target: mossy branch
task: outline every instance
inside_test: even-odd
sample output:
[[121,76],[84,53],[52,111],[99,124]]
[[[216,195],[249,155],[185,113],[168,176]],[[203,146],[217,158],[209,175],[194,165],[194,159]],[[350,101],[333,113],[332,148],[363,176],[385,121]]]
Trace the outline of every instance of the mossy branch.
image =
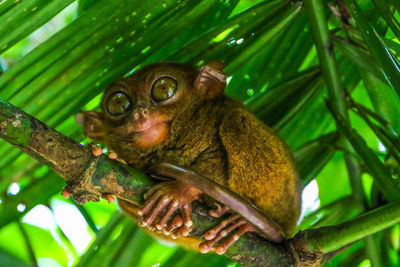
[[[12,105],[0,99],[0,137],[7,141],[51,168],[67,181],[68,188],[73,194],[77,201],[81,203],[100,200],[101,194],[108,193],[139,204],[143,202],[143,193],[155,183],[142,173],[130,167],[104,157],[94,157],[89,149],[70,139]],[[324,255],[368,235],[400,222],[400,204],[391,204],[391,205],[364,215],[357,219],[335,226],[306,231],[299,234],[293,239],[280,244],[272,243],[256,235],[247,235],[242,238],[227,251],[226,256],[246,266],[311,266],[318,265]],[[208,229],[218,224],[220,220],[207,216],[207,207],[200,203],[195,203],[193,210],[193,218],[195,227],[192,235],[199,237]],[[336,234],[340,229],[340,235]]]

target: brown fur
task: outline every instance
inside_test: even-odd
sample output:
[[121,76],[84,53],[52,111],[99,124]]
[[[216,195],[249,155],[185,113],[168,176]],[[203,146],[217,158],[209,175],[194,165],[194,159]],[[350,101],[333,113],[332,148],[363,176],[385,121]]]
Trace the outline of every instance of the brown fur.
[[[288,237],[293,231],[300,213],[300,192],[297,176],[289,150],[279,137],[274,132],[246,110],[243,105],[221,93],[212,98],[203,96],[195,87],[196,76],[200,75],[198,70],[185,65],[168,63],[158,63],[146,67],[112,85],[104,94],[101,106],[103,112],[89,115],[84,123],[85,133],[89,136],[103,142],[130,165],[145,171],[154,163],[166,162],[190,169],[213,180],[246,198],[260,208],[283,228]],[[106,101],[111,92],[118,86],[123,86],[134,101],[133,112],[138,105],[147,108],[152,117],[166,116],[168,120],[168,132],[164,141],[151,147],[141,147],[134,142],[131,132],[132,125],[132,116],[116,119],[109,116],[106,111]],[[162,104],[152,102],[150,96],[151,84],[158,75],[172,75],[178,82],[177,99],[170,103]],[[125,204],[121,207],[129,212]],[[91,133],[89,128],[97,130]]]

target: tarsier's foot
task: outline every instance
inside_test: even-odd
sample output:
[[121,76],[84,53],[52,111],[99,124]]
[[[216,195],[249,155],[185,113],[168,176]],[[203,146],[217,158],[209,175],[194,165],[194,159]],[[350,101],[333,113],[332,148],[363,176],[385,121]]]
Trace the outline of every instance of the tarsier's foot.
[[[161,231],[166,235],[171,235],[172,239],[180,235],[187,236],[193,227],[193,221],[191,215],[192,211],[191,206],[192,201],[198,198],[201,192],[195,188],[176,181],[170,181],[168,182],[160,183],[152,187],[145,195],[146,203],[139,212],[139,225],[143,227],[147,227],[153,230]],[[180,209],[181,215],[176,215],[170,220],[173,214]]]
[[231,209],[227,206],[221,206],[221,205],[216,203],[217,209],[211,210],[208,212],[210,216],[214,217],[215,218],[219,218],[224,215],[228,213],[231,213]]
[[[216,254],[223,254],[227,251],[229,247],[235,243],[241,236],[248,232],[259,232],[256,228],[239,215],[235,214],[229,217],[218,225],[208,231],[204,235],[205,241],[200,244],[199,249],[201,253],[206,253],[213,249],[215,244],[219,242],[215,247]],[[218,241],[230,235],[231,236],[221,242]],[[234,234],[233,232],[237,229],[238,229]]]

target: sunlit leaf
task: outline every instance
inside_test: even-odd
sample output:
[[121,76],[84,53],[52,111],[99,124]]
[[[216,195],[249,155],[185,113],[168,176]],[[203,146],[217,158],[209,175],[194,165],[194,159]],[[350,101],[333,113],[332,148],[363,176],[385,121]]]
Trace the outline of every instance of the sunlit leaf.
[[72,0],[44,1],[38,0],[32,0],[30,1],[24,1],[0,16],[0,21],[2,22],[0,25],[0,54],[1,54],[13,45],[42,25],[71,3],[74,1]]
[[335,113],[337,124],[339,128],[346,136],[354,148],[358,153],[364,162],[371,174],[377,182],[385,195],[389,200],[394,201],[400,198],[398,192],[400,189],[400,184],[392,178],[390,172],[386,169],[384,165],[368,146],[360,135],[346,123],[341,116]]
[[12,256],[6,252],[0,250],[0,261],[2,265],[6,266],[23,267],[28,267],[32,265],[22,261],[19,259]]
[[362,34],[365,41],[369,47],[372,54],[376,60],[380,64],[384,71],[385,76],[388,81],[395,90],[400,97],[400,63],[390,50],[386,45],[383,40],[374,27],[369,24],[362,11],[358,3],[354,0],[345,0],[348,5],[349,9],[359,28]]
[[[31,184],[16,195],[8,198],[4,200],[0,207],[0,227],[2,227],[13,221],[18,219],[38,204],[42,203],[46,203],[54,194],[59,193],[63,186],[63,180],[55,174],[48,174],[46,178],[42,178]],[[19,205],[23,205],[24,209],[18,209]]]
[[338,140],[338,136],[337,133],[330,133],[332,134],[325,135],[302,146],[302,147],[295,151],[295,159],[298,172],[301,180],[304,186],[305,186],[318,175],[323,168],[329,161],[332,157],[336,151],[335,145]]

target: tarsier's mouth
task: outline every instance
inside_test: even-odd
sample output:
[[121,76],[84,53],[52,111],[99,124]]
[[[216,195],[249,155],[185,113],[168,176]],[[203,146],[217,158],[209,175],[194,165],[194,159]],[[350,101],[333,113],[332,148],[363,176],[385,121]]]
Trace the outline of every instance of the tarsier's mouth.
[[167,124],[167,122],[161,121],[156,123],[142,126],[141,127],[137,127],[133,133],[143,135],[151,133],[153,131],[157,130],[159,128],[165,127]]
[[155,123],[136,128],[133,132],[133,138],[134,142],[137,147],[146,148],[162,143],[167,138],[168,130],[168,126],[167,122],[163,121],[162,121]]

